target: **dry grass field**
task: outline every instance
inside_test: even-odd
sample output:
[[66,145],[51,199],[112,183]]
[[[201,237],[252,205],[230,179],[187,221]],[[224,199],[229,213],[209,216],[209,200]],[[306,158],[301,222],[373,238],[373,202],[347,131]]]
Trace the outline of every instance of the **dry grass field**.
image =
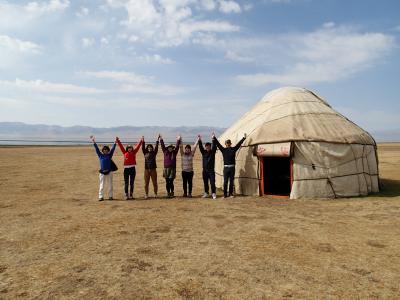
[[[92,147],[0,147],[0,299],[283,299],[400,299],[400,144],[381,144],[379,148],[380,170],[384,190],[379,194],[362,198],[327,200],[295,200],[243,197],[226,200],[220,198],[215,201],[197,198],[189,200],[178,197],[172,200],[160,199],[143,200],[143,155],[139,152],[135,195],[137,199],[133,201],[122,201],[122,169],[114,174],[115,201],[97,202],[98,176],[98,160]],[[196,156],[194,195],[201,195],[200,158]],[[159,167],[159,186],[164,196],[165,188]],[[183,194],[179,175],[176,184],[176,194]],[[122,155],[117,149],[115,160],[121,167]]]

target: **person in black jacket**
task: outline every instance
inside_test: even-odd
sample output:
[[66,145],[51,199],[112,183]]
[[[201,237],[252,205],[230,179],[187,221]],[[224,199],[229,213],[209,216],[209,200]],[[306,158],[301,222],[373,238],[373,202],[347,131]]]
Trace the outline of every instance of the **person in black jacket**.
[[200,151],[202,155],[202,162],[203,170],[202,174],[204,186],[204,193],[203,198],[207,198],[209,195],[209,181],[211,186],[212,197],[215,201],[216,197],[215,174],[215,157],[216,149],[215,139],[216,141],[215,135],[213,135],[212,144],[208,142],[203,146],[200,134],[198,136],[198,144]]
[[[246,133],[244,136],[233,148],[229,139],[225,141],[225,147],[223,147],[215,137],[213,133],[213,140],[215,140],[216,145],[221,152],[222,152],[224,164],[224,168],[223,172],[224,178],[224,198],[228,197],[233,197],[233,189],[235,172],[235,168],[236,158],[235,160],[237,150],[238,150],[246,138]],[[229,181],[229,195],[228,192],[228,179]]]

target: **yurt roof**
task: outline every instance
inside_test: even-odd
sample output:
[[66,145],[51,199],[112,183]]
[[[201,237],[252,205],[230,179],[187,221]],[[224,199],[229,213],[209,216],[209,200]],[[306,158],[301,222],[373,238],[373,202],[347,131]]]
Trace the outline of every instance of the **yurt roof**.
[[366,144],[375,145],[375,141],[370,134],[336,111],[322,98],[311,91],[303,88],[293,87],[284,87],[272,91],[268,93],[248,112],[222,134],[220,140],[230,139],[234,142],[239,141],[245,132],[249,138],[247,138],[244,145],[251,145],[292,141],[316,141],[349,144]]

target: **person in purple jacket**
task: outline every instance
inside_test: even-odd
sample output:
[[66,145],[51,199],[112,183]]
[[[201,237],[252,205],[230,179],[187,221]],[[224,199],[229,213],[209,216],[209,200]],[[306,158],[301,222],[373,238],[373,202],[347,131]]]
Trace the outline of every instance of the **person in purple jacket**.
[[179,150],[179,146],[181,141],[181,137],[179,135],[177,138],[176,144],[175,146],[172,144],[167,147],[166,148],[162,137],[160,135],[160,142],[162,150],[164,154],[164,166],[163,177],[165,178],[166,182],[166,188],[168,196],[168,198],[173,198],[174,196],[174,184],[173,182],[176,176],[176,160],[177,154]]

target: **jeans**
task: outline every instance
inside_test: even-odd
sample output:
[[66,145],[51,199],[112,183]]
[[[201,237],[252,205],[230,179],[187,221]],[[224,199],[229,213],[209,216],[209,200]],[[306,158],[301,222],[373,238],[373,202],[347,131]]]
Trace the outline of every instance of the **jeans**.
[[[184,195],[191,195],[192,193],[192,185],[194,173],[193,171],[189,172],[183,171],[182,172],[183,185]],[[189,192],[189,193],[186,192],[190,191]]]
[[214,170],[210,171],[203,170],[202,176],[203,176],[204,189],[205,193],[209,194],[209,182],[210,180],[211,189],[212,193],[216,193],[215,178],[215,174]]
[[228,180],[229,182],[229,196],[233,195],[234,182],[235,172],[235,167],[224,167],[223,176],[224,174],[224,196],[227,197],[228,195]]
[[174,193],[174,179],[172,178],[166,178],[166,189],[168,194],[173,193]]
[[124,168],[124,187],[125,195],[129,196],[128,195],[128,188],[130,184],[130,195],[134,194],[133,193],[134,187],[134,182],[136,174],[136,170],[135,167],[131,167],[129,168]]

